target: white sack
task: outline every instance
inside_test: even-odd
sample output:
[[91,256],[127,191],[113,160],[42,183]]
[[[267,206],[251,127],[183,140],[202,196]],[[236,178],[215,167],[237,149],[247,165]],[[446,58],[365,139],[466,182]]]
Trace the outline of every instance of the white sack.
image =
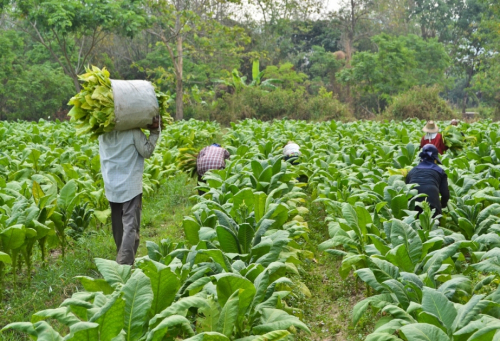
[[115,125],[115,129],[120,131],[138,128],[147,128],[147,125],[152,124],[153,118],[159,114],[159,107],[154,88],[150,82],[141,80],[111,80],[111,84],[114,98]]

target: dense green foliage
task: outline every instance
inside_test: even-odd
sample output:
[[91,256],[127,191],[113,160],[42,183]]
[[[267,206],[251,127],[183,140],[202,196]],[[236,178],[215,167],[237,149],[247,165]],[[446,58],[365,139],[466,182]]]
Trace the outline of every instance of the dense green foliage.
[[415,118],[427,120],[441,120],[452,119],[454,115],[453,111],[448,107],[446,103],[439,95],[439,89],[436,87],[417,86],[392,98],[391,103],[386,110],[385,115],[388,118],[400,119],[402,120],[411,118]]
[[[253,63],[260,60],[258,83],[275,85],[260,89],[272,93],[279,89],[287,92],[276,94],[278,106],[284,95],[308,102],[322,96],[319,92],[323,88],[346,107],[356,117],[372,117],[383,113],[396,96],[416,86],[438,87],[441,95],[451,106],[464,111],[469,107],[498,107],[498,42],[500,38],[498,6],[494,1],[477,0],[436,2],[424,0],[409,2],[355,0],[341,3],[333,9],[332,0],[255,0],[247,2],[228,0],[217,1],[85,0],[58,1],[54,0],[18,1],[3,1],[0,25],[0,91],[0,119],[29,119],[64,117],[68,110],[67,101],[80,90],[78,75],[89,65],[108,68],[113,79],[147,79],[155,83],[161,91],[171,94],[170,113],[172,117],[221,118],[255,117],[265,119],[281,117],[312,118],[339,117],[328,113],[328,105],[319,111],[297,115],[292,106],[256,115],[247,113],[247,109],[229,104],[240,99],[219,101],[223,93],[230,96],[240,93],[238,79],[253,80]],[[492,111],[480,109],[481,114],[487,115]],[[258,98],[271,96],[261,92]]]
[[[460,147],[448,151],[441,157],[448,176],[451,198],[441,217],[433,218],[429,206],[423,203],[424,213],[417,217],[415,209],[417,194],[415,186],[404,184],[404,173],[392,170],[412,168],[418,161],[418,144],[424,122],[419,120],[379,123],[369,121],[312,123],[284,120],[267,123],[255,120],[247,120],[233,126],[224,136],[224,144],[232,155],[225,169],[207,173],[199,187],[205,194],[193,197],[192,214],[183,219],[186,242],[175,243],[165,240],[158,244],[147,242],[148,256],[139,259],[134,269],[101,259],[95,260],[103,279],[79,277],[85,290],[64,301],[59,308],[35,312],[30,323],[14,323],[5,328],[36,336],[49,335],[54,338],[94,340],[123,339],[203,339],[266,340],[293,339],[292,333],[309,330],[300,319],[301,313],[287,298],[299,294],[310,295],[299,276],[303,261],[312,254],[302,249],[302,243],[309,238],[309,228],[303,217],[308,210],[301,206],[307,196],[302,187],[307,186],[310,199],[327,211],[325,226],[330,236],[319,248],[342,260],[339,271],[342,278],[352,275],[366,284],[366,297],[353,307],[354,325],[370,309],[381,317],[367,340],[414,340],[420,336],[432,340],[493,340],[499,328],[498,257],[500,242],[500,197],[499,192],[500,126],[490,122],[463,124],[452,131],[465,134]],[[15,136],[24,143],[8,156],[3,153],[1,173],[1,265],[16,273],[15,261],[21,255],[28,262],[33,242],[51,235],[57,235],[63,247],[66,230],[57,226],[85,227],[88,208],[92,208],[96,218],[106,220],[99,175],[95,143],[80,143],[68,125],[42,123],[5,124],[1,129],[2,136]],[[164,140],[146,167],[145,189],[150,190],[165,183],[174,171],[179,147],[198,147],[214,141],[218,126],[190,120],[169,126],[170,139]],[[282,160],[282,146],[290,139],[300,144],[302,153],[299,165],[292,166]],[[307,185],[294,180],[305,175],[308,179]]]
[[[46,246],[60,246],[64,255],[67,244],[67,235],[86,228],[85,224],[89,224],[89,213],[92,209],[93,225],[106,223],[110,215],[109,205],[104,195],[97,144],[75,136],[75,130],[68,123],[56,124],[40,120],[40,123],[0,123],[1,146],[0,163],[0,247],[1,254],[0,269],[0,286],[3,278],[3,272],[6,264],[12,264],[14,276],[17,272],[18,259],[22,258],[30,273],[34,248],[39,245],[42,263],[46,260]],[[148,159],[145,165],[144,188],[145,193],[150,193],[166,182],[176,171],[175,160],[178,153],[178,146],[186,145],[187,141],[197,146],[213,142],[218,131],[217,125],[200,122],[187,121],[168,128],[165,132],[171,138],[162,140],[160,145],[163,152]],[[204,134],[195,134],[199,130],[203,130]],[[15,146],[10,143],[16,141]]]

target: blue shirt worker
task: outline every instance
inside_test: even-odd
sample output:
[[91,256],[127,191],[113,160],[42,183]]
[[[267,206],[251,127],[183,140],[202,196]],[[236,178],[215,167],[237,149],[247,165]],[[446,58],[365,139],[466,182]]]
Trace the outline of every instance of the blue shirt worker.
[[144,159],[150,157],[153,153],[160,133],[159,128],[159,120],[158,116],[148,128],[150,132],[149,140],[140,128],[124,131],[112,131],[99,136],[99,147],[101,170],[104,182],[105,194],[110,204],[113,235],[117,250],[116,263],[133,265],[138,247],[142,206],[142,182],[144,167]]
[[[447,175],[443,169],[436,164],[437,163],[441,164],[441,160],[439,158],[438,149],[432,144],[426,144],[422,149],[419,155],[421,159],[420,163],[409,172],[406,178],[406,184],[418,184],[417,190],[419,194],[423,193],[428,196],[425,198],[418,198],[417,201],[422,201],[426,200],[432,209],[436,209],[434,215],[442,214],[442,208],[447,206],[448,201],[450,197],[447,179]],[[422,212],[422,208],[418,207],[416,209],[420,213]]]

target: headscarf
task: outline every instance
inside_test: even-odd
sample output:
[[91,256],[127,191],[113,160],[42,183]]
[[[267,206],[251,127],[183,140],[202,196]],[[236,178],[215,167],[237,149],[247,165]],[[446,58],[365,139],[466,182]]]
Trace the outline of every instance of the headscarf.
[[439,159],[438,152],[437,148],[432,144],[428,144],[423,147],[421,153],[420,151],[419,157],[421,158],[421,162],[417,166],[416,168],[421,169],[432,169],[442,174],[444,173],[444,170],[435,163],[434,160],[441,164],[441,160]]
[[436,161],[441,164],[442,163],[440,159],[439,158],[438,150],[435,145],[430,144],[426,144],[422,149],[423,150],[419,153],[419,157],[420,157],[422,161],[428,161],[432,162]]

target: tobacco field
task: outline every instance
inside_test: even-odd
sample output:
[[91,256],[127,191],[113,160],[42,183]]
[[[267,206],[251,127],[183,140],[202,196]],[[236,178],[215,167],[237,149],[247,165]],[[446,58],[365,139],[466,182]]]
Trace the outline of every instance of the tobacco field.
[[[500,126],[490,121],[463,124],[446,136],[453,147],[440,157],[448,177],[451,199],[442,216],[434,219],[428,205],[417,219],[415,208],[416,188],[404,182],[406,171],[417,164],[423,121],[381,122],[370,121],[309,123],[304,121],[278,120],[271,122],[244,120],[225,130],[215,123],[190,120],[167,125],[153,157],[145,162],[144,195],[154,193],[181,170],[189,170],[189,155],[220,138],[231,155],[224,170],[207,172],[204,196],[193,195],[191,213],[183,219],[184,242],[165,239],[158,243],[141,239],[147,246],[148,255],[137,259],[134,267],[119,265],[112,260],[94,259],[101,276],[79,276],[82,290],[63,300],[58,307],[34,312],[30,321],[16,321],[2,328],[2,334],[26,335],[35,340],[227,340],[250,341],[307,339],[310,332],[301,309],[294,305],[294,296],[309,297],[315,293],[303,279],[304,263],[314,261],[312,252],[304,247],[312,237],[307,218],[311,204],[325,212],[323,227],[329,236],[318,247],[339,264],[338,277],[354,279],[365,295],[351,308],[353,326],[366,314],[374,316],[373,328],[363,339],[370,341],[403,340],[481,341],[500,340]],[[41,121],[37,122],[0,122],[0,284],[15,286],[19,271],[37,272],[33,264],[45,264],[49,249],[61,249],[61,258],[71,251],[71,243],[81,233],[110,224],[110,213],[102,183],[97,142],[77,136],[72,125]],[[282,160],[282,148],[289,140],[301,145],[300,165],[292,165]],[[460,143],[460,131],[468,138]]]

